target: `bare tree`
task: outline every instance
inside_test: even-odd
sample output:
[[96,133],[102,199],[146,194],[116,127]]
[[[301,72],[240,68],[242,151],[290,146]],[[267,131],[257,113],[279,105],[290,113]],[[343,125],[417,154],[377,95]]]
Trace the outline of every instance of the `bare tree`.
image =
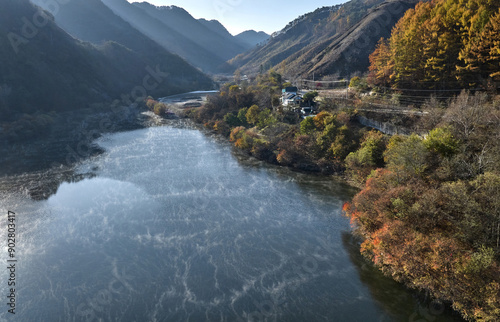
[[461,140],[467,141],[476,130],[478,126],[484,125],[487,121],[487,116],[490,114],[491,110],[486,103],[487,103],[488,98],[486,93],[476,93],[475,95],[471,95],[468,91],[462,91],[460,95],[452,101],[447,111],[444,116],[444,120],[454,126]]

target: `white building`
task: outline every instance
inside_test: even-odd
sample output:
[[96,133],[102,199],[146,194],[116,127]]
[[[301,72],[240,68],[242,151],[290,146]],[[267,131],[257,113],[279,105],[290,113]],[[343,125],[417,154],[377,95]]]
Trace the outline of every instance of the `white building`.
[[302,98],[300,95],[292,93],[288,93],[285,95],[283,95],[281,99],[282,103],[283,106],[296,105],[300,104],[301,100],[302,102]]
[[298,105],[302,101],[302,97],[298,94],[298,90],[297,87],[288,87],[282,90],[282,98],[281,96],[280,100],[283,106]]

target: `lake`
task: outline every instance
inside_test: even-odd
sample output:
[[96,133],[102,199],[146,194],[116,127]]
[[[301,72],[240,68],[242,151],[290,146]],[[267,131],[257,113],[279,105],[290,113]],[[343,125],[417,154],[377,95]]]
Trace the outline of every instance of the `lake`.
[[[202,133],[187,122],[177,121],[171,125],[106,135],[95,142],[106,152],[77,164],[69,181],[66,176],[54,176],[55,187],[47,199],[38,200],[23,191],[22,183],[48,174],[42,173],[4,178],[0,195],[1,231],[7,232],[7,210],[16,213],[16,313],[14,318],[5,303],[0,306],[0,319],[22,321],[453,321],[459,319],[438,302],[421,302],[414,293],[383,276],[359,255],[359,241],[351,235],[349,220],[341,214],[342,205],[355,194],[356,190],[332,178],[299,173],[266,164],[240,154],[225,141]],[[7,304],[9,271],[0,269],[0,294]],[[0,259],[7,268],[7,240],[4,232]]]

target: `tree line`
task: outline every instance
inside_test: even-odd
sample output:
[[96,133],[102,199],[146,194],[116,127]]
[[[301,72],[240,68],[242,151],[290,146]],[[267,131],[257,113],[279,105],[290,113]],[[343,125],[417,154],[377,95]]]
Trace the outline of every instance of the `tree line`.
[[383,87],[420,89],[481,88],[498,87],[500,80],[500,2],[493,0],[435,0],[428,2],[421,2],[413,9],[408,10],[400,21],[395,26],[389,39],[380,39],[375,51],[370,55],[370,74],[368,79],[372,84]]

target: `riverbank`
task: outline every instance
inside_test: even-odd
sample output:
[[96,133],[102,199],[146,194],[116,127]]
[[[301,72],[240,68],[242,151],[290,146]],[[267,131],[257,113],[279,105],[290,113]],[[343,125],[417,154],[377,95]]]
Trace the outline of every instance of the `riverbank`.
[[489,97],[485,94],[464,92],[449,102],[447,108],[434,115],[434,119],[421,122],[425,131],[403,135],[386,135],[362,126],[356,120],[357,112],[348,106],[325,106],[317,116],[293,120],[293,114],[281,107],[270,109],[271,104],[259,105],[259,100],[269,92],[260,84],[244,87],[229,84],[203,106],[187,114],[206,128],[228,139],[237,148],[261,160],[303,171],[327,175],[342,174],[363,190],[343,210],[351,219],[356,233],[364,239],[360,249],[364,256],[373,262],[382,272],[411,288],[417,289],[441,301],[448,303],[465,318],[473,320],[498,320],[500,309],[499,285],[500,259],[500,231],[498,206],[500,181],[500,147],[497,140],[492,143],[491,137],[498,137],[499,120],[498,97]]

